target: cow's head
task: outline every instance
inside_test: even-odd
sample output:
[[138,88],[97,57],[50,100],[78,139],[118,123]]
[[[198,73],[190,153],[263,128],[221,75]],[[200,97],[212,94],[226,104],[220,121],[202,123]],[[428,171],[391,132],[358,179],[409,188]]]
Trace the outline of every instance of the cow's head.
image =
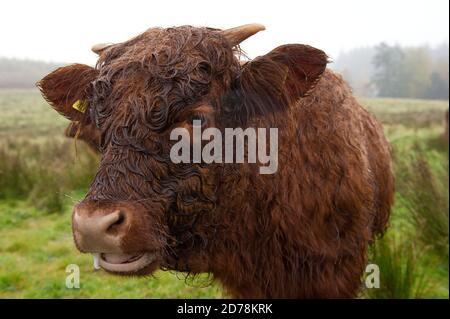
[[184,259],[192,260],[199,251],[213,238],[213,232],[204,223],[210,215],[212,219],[218,206],[227,204],[220,202],[219,185],[223,178],[226,164],[176,164],[171,161],[170,150],[175,141],[170,141],[170,132],[177,127],[192,129],[193,120],[200,119],[204,127],[216,127],[220,129],[249,125],[254,119],[268,117],[283,111],[310,91],[325,69],[328,58],[323,52],[305,45],[287,45],[279,47],[267,54],[244,64],[239,61],[239,43],[264,28],[260,25],[247,25],[225,31],[208,28],[196,28],[188,26],[164,29],[154,28],[124,43],[93,47],[100,57],[95,68],[85,65],[77,64],[60,68],[45,77],[38,83],[43,95],[57,111],[74,122],[74,131],[84,129],[98,130],[101,160],[97,173],[84,200],[75,206],[73,214],[73,232],[76,245],[81,252],[100,254],[100,266],[108,271],[123,274],[147,274],[160,267],[196,271]]

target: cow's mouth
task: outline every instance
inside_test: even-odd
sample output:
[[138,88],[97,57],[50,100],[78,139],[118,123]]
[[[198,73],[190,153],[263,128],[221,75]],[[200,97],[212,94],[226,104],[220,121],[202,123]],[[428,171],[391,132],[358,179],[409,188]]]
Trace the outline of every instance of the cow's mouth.
[[98,268],[98,266],[102,268],[107,271],[115,273],[128,274],[137,273],[141,271],[148,266],[154,263],[157,259],[155,253],[144,252],[146,253],[130,254],[107,253],[95,254],[94,257],[94,267]]

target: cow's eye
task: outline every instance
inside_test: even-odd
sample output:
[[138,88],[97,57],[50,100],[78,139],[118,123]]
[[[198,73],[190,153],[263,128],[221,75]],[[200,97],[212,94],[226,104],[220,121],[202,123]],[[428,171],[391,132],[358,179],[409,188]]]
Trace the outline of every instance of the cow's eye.
[[203,126],[205,125],[207,120],[205,115],[200,113],[193,113],[188,117],[187,122],[188,124],[193,125],[194,123],[194,121],[199,121],[201,122],[201,126]]

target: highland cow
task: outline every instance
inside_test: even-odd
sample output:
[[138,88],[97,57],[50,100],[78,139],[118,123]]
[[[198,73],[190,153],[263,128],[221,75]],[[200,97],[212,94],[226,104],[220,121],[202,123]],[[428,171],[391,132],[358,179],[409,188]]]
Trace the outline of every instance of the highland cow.
[[[242,62],[241,42],[265,27],[254,24],[226,30],[186,26],[163,29],[152,28],[126,42],[92,47],[99,57],[95,67],[79,64],[62,67],[46,76],[38,84],[45,98],[57,111],[74,122],[78,131],[88,127],[98,131],[98,146],[101,153],[101,162],[86,197],[74,207],[72,221],[75,244],[81,252],[95,254],[99,266],[108,272],[125,275],[146,275],[159,269],[185,272],[189,275],[210,272],[231,296],[245,298],[347,298],[357,296],[366,264],[368,245],[385,230],[393,201],[394,183],[389,145],[377,120],[355,100],[350,89],[340,76],[327,68],[328,58],[325,52],[307,45],[295,44],[284,45],[250,61]],[[201,120],[204,128],[277,128],[279,133],[278,171],[269,175],[259,174],[257,163],[174,163],[168,155],[174,142],[168,138],[172,129],[182,127],[192,130],[193,120]]]

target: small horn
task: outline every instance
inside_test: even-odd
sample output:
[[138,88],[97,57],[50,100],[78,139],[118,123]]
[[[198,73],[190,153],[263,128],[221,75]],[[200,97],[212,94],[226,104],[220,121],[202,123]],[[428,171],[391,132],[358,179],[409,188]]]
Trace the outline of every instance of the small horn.
[[95,44],[91,49],[94,53],[99,54],[105,49],[110,46],[114,44],[110,43],[101,43],[99,44]]
[[232,46],[235,46],[239,44],[246,39],[260,31],[265,30],[265,26],[261,24],[248,24],[225,30],[222,31],[222,33],[227,40],[229,41]]

